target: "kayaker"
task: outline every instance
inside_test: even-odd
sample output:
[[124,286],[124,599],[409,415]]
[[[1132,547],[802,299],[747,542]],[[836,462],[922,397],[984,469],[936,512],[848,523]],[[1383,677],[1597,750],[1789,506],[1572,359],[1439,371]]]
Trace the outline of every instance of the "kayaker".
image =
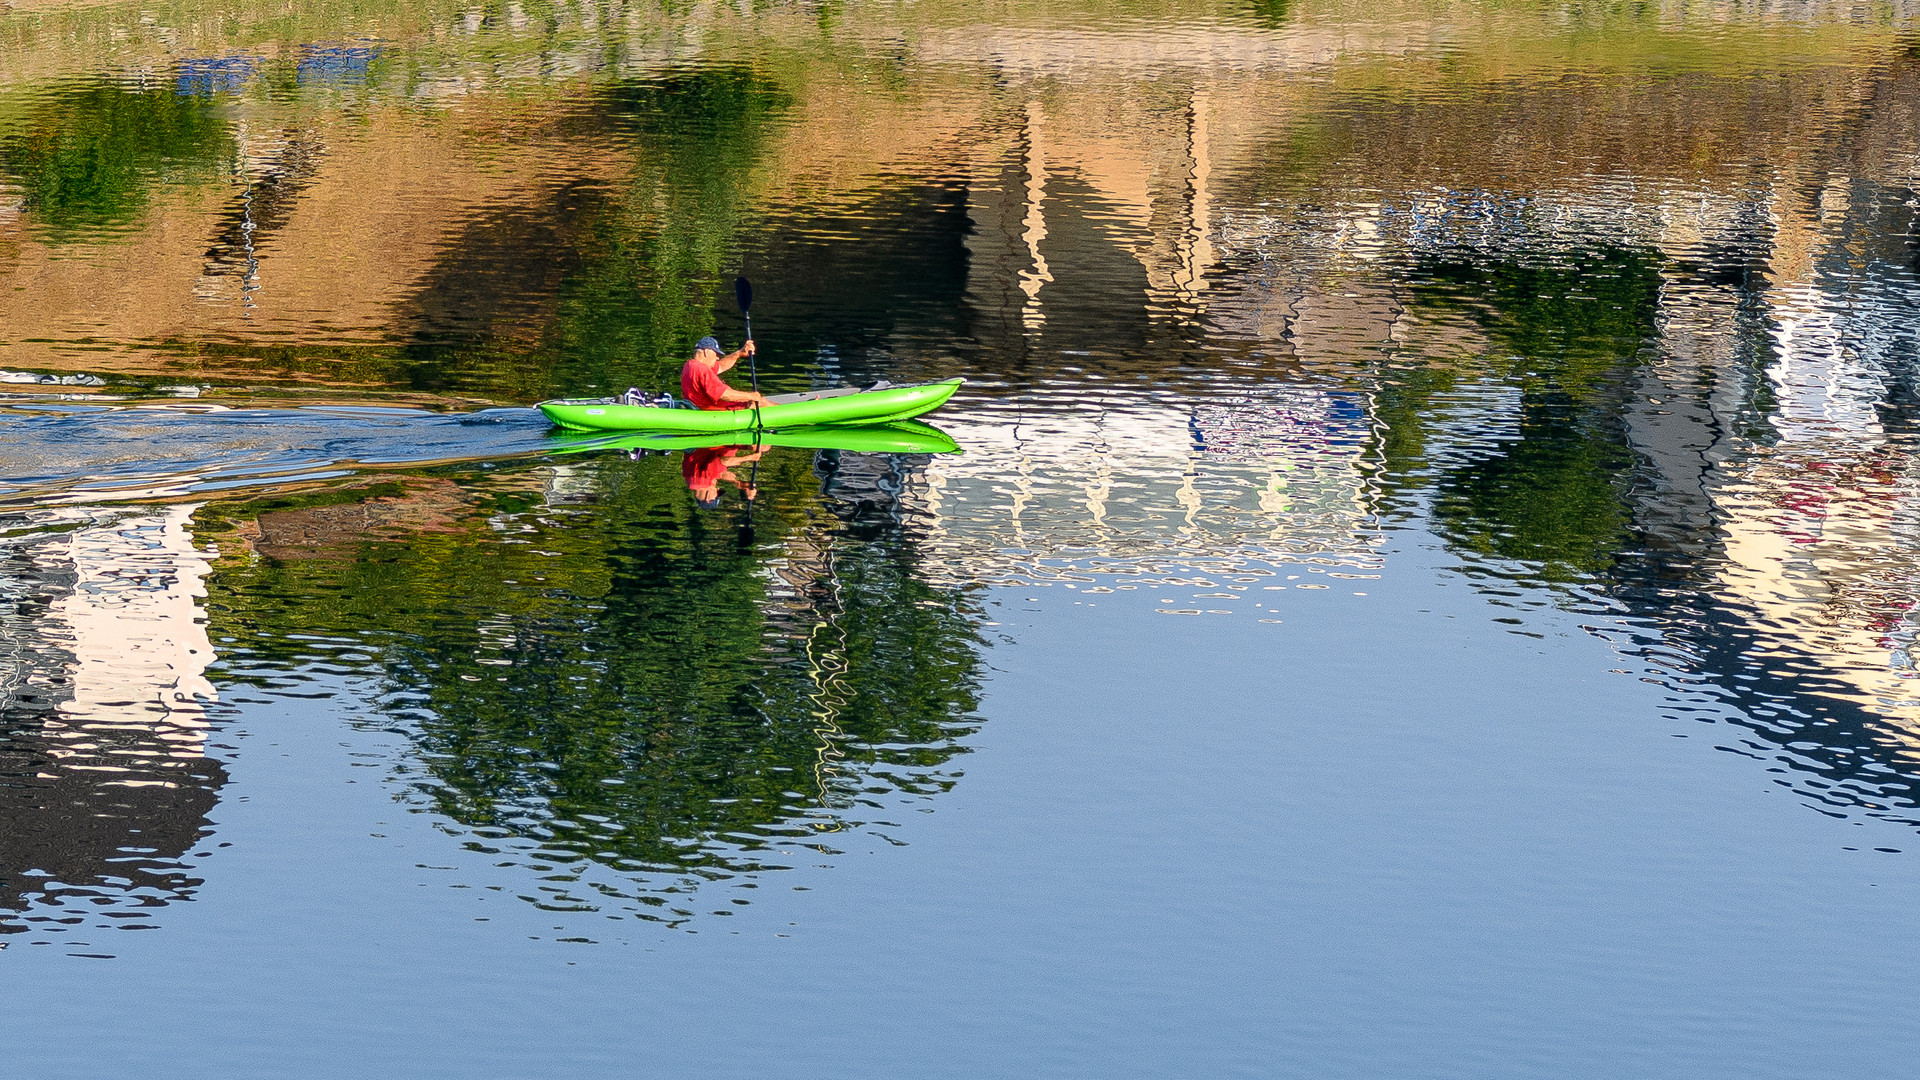
[[719,485],[723,480],[740,488],[747,500],[754,500],[758,490],[749,482],[744,482],[730,471],[735,465],[756,462],[768,447],[735,445],[703,448],[687,451],[683,463],[683,477],[701,509],[717,508],[719,500]]
[[765,396],[754,392],[734,389],[720,378],[721,374],[736,365],[739,360],[755,353],[755,343],[748,339],[738,351],[722,356],[719,341],[708,335],[697,342],[691,359],[684,365],[681,375],[681,387],[684,398],[696,407],[705,410],[735,410],[771,404]]

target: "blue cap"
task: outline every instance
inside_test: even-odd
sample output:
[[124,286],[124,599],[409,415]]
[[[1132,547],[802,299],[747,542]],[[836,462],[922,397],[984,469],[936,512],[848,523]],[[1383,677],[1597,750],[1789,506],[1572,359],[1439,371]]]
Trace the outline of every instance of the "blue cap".
[[717,339],[711,336],[704,336],[695,345],[695,352],[704,349],[710,350],[718,354],[723,352]]

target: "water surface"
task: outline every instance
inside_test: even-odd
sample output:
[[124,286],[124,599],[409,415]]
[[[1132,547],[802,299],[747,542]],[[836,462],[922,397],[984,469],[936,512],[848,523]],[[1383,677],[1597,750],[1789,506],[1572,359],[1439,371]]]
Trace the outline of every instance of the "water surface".
[[[1544,7],[1240,3],[657,6],[637,3],[58,6],[16,1],[0,21],[0,567],[0,961],[18,989],[8,1066],[42,1075],[335,1075],[343,1059],[392,1075],[1351,1076],[1809,1076],[1898,1073],[1917,1029],[1903,961],[1916,943],[1915,455],[1920,294],[1920,47],[1911,5]],[[695,504],[685,458],[552,433],[529,406],[543,398],[666,388],[699,335],[741,338],[730,282],[752,277],[762,385],[773,391],[962,375],[969,385],[933,418],[964,450],[943,456],[745,448],[716,509]]]

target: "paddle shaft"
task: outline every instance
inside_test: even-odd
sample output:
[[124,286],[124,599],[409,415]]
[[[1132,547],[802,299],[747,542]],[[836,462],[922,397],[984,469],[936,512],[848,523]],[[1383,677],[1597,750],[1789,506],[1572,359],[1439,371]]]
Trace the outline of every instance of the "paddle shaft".
[[[756,353],[749,353],[751,389],[758,394]],[[752,341],[751,324],[750,316],[744,316],[746,337],[748,341]]]

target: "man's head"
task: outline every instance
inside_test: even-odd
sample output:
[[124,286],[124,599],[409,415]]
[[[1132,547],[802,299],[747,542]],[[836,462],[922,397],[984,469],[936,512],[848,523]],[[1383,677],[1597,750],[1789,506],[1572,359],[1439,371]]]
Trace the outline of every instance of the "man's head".
[[711,336],[706,336],[697,341],[694,349],[696,356],[702,352],[710,352],[715,360],[721,356],[721,347],[717,339]]

